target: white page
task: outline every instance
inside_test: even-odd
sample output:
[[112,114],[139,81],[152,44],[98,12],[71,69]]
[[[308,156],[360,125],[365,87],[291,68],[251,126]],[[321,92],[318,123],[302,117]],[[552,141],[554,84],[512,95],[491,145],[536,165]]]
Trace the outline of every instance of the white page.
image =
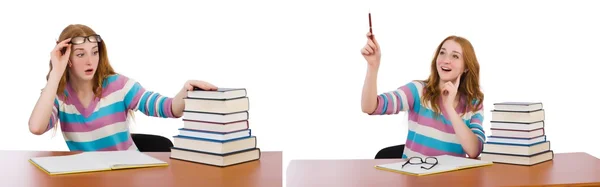
[[110,168],[107,164],[100,160],[95,159],[95,158],[85,154],[74,154],[76,155],[56,156],[42,157],[32,158],[32,161],[50,173],[78,172],[84,171],[101,170],[105,170]]
[[129,151],[107,151],[85,152],[79,154],[64,156],[56,156],[32,158],[32,161],[51,173],[77,172],[86,171],[103,170],[110,169],[113,167],[118,167],[157,164],[166,164],[166,162],[157,159],[135,150]]
[[438,159],[439,163],[446,163],[443,165],[448,165],[452,166],[456,168],[468,167],[476,165],[481,165],[490,164],[493,162],[489,161],[485,161],[467,158],[445,155],[443,156],[435,157]]
[[450,165],[444,165],[439,163],[435,166],[429,170],[421,168],[421,166],[427,168],[431,167],[431,164],[415,164],[417,165],[409,164],[405,165],[403,169],[402,166],[405,162],[398,162],[396,163],[395,163],[379,165],[380,167],[411,173],[418,174],[422,174],[433,173],[441,171],[448,171],[454,169],[455,169],[455,167]]
[[99,160],[102,160],[102,162],[107,164],[110,167],[116,167],[131,166],[144,165],[167,164],[164,161],[154,158],[143,153],[135,150],[129,150],[127,151],[103,151],[93,152],[89,153]]
[[400,171],[417,174],[424,174],[440,172],[448,171],[453,170],[460,168],[491,164],[492,162],[459,157],[445,155],[441,156],[435,156],[438,160],[438,164],[428,170],[420,167],[422,166],[427,168],[431,167],[431,164],[406,164],[403,169],[402,166],[406,161],[405,159],[400,162],[378,165],[380,167]]

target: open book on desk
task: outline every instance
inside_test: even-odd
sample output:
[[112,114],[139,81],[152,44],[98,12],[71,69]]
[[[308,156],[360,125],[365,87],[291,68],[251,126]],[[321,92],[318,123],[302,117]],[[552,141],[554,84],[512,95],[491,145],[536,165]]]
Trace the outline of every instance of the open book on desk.
[[[393,163],[387,164],[376,165],[375,168],[388,171],[402,173],[410,175],[420,176],[453,171],[470,168],[485,166],[494,164],[493,162],[454,156],[444,155],[442,156],[433,156],[437,159],[437,163],[435,166],[431,167],[431,165],[426,163],[422,164],[406,164],[403,168],[402,165],[409,159],[404,159],[400,162]],[[432,167],[430,169],[424,169],[420,167],[422,166],[428,168]],[[421,159],[425,160],[425,156]],[[419,161],[419,159],[414,159]]]
[[157,159],[135,150],[129,151],[108,151],[86,152],[72,155],[58,156],[52,156],[31,158],[29,161],[42,170],[50,175],[66,174],[87,172],[100,171],[146,167],[168,166],[168,163]]

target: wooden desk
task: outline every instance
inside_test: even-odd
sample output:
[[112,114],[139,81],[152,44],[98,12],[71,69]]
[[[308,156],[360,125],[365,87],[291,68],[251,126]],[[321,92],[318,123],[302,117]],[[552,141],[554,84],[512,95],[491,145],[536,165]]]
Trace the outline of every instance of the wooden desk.
[[482,167],[424,176],[413,176],[375,169],[375,165],[402,161],[398,159],[340,160],[297,160],[290,162],[287,170],[286,187],[319,187],[323,186],[332,187],[339,186],[348,187],[359,186],[363,187],[370,186],[382,187],[387,186],[409,186],[413,187],[428,186],[475,186],[479,187],[500,186],[600,186],[600,159],[585,153],[556,153],[554,160],[529,167],[494,163],[493,165]]
[[260,160],[234,166],[221,168],[172,159],[169,158],[170,153],[146,153],[149,155],[169,163],[169,167],[142,168],[85,173],[50,176],[29,162],[29,158],[41,156],[53,156],[75,154],[71,152],[50,152],[28,151],[0,151],[1,172],[0,179],[0,186],[12,186],[27,187],[31,186],[42,187],[51,187],[58,186],[62,187],[77,186],[95,187],[104,186],[116,187],[121,186],[133,187],[138,186],[148,186],[173,187],[188,186],[192,187],[205,186],[218,187],[223,186],[282,187],[282,152],[263,152]]

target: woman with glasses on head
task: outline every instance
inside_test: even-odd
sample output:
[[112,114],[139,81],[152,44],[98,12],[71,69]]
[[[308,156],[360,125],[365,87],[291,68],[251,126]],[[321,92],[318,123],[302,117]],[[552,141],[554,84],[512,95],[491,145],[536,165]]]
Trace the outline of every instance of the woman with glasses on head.
[[[368,69],[363,87],[361,104],[363,112],[372,115],[386,115],[408,112],[408,133],[406,143],[401,158],[420,157],[424,159],[429,156],[448,155],[475,158],[481,153],[485,139],[485,134],[482,127],[483,117],[483,103],[484,95],[480,89],[479,82],[479,65],[472,45],[467,39],[456,36],[449,36],[440,43],[430,64],[431,70],[428,80],[410,81],[397,89],[384,93],[377,94],[377,75],[379,68],[381,55],[379,46],[374,36],[367,33],[367,43],[361,52],[367,62]],[[394,151],[394,146],[389,149]]]
[[46,77],[47,82],[31,114],[29,121],[29,129],[33,134],[40,135],[54,128],[60,123],[62,132],[68,147],[72,151],[138,150],[130,137],[128,119],[135,111],[139,111],[149,116],[167,118],[178,118],[182,116],[184,107],[184,99],[188,91],[196,87],[207,90],[217,90],[215,86],[209,83],[195,80],[187,81],[175,97],[171,98],[145,89],[140,83],[130,78],[115,72],[109,63],[105,41],[90,28],[84,25],[69,25],[63,30],[55,47],[51,53],[50,71]]

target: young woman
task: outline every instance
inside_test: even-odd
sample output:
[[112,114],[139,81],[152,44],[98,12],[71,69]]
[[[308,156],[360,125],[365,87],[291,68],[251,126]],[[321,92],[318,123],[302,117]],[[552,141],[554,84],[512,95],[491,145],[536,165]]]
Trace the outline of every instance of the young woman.
[[184,107],[184,99],[188,90],[197,87],[208,90],[216,90],[215,86],[209,83],[195,80],[188,81],[173,99],[145,89],[135,80],[115,72],[109,63],[105,41],[90,28],[83,25],[69,25],[61,33],[56,46],[51,53],[50,71],[46,77],[47,83],[31,114],[29,121],[29,128],[32,133],[38,135],[42,134],[53,128],[60,122],[62,132],[68,147],[71,151],[137,150],[131,138],[129,131],[128,117],[135,111],[140,111],[148,116],[168,118],[177,118],[182,116]]
[[431,64],[431,73],[428,79],[421,81],[411,81],[395,90],[377,95],[377,75],[380,64],[381,55],[379,45],[375,37],[367,33],[368,42],[361,52],[368,63],[368,69],[362,92],[362,111],[370,115],[382,115],[397,114],[402,111],[408,113],[408,134],[402,158],[448,155],[475,158],[481,153],[485,139],[485,134],[482,127],[483,117],[483,101],[484,97],[479,85],[479,65],[472,45],[467,39],[455,36],[449,36],[440,43]]

